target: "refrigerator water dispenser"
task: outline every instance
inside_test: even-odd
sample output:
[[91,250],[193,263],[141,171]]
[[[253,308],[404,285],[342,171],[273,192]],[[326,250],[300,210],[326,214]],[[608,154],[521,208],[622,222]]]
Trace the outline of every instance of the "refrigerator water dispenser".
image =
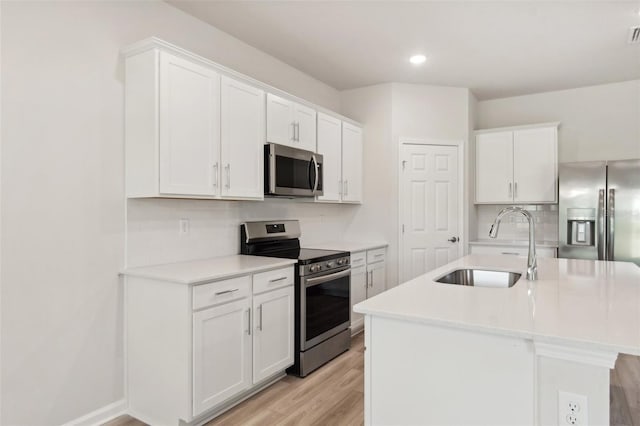
[[577,246],[591,246],[595,245],[595,209],[568,208],[567,211],[567,244]]

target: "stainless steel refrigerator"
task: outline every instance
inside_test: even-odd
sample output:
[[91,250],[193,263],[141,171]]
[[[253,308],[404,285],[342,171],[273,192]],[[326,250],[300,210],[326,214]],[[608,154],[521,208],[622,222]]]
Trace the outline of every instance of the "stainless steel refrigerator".
[[625,160],[619,161],[564,163],[559,164],[559,257],[566,258],[629,261],[640,266],[640,160]]

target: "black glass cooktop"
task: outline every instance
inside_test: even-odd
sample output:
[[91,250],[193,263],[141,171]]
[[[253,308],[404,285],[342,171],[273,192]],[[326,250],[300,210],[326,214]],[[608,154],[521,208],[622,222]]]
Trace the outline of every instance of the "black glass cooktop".
[[282,250],[278,251],[276,250],[265,253],[255,253],[263,256],[294,259],[298,259],[300,265],[305,265],[321,261],[329,260],[350,255],[349,252],[341,251],[318,249],[294,248],[296,249]]

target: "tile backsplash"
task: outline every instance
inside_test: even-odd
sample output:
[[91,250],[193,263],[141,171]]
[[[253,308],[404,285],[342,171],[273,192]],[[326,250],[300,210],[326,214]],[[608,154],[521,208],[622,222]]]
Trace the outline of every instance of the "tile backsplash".
[[[237,201],[174,199],[130,199],[127,203],[127,266],[132,267],[229,255],[239,254],[239,226],[243,221],[261,220],[296,219],[300,221],[302,235],[301,243],[309,247],[316,243],[343,239],[346,232],[359,206],[316,203],[301,200],[269,199],[262,201]],[[189,233],[180,235],[179,223],[180,219],[189,219]]]
[[[558,210],[557,205],[548,205],[519,205],[530,212],[535,219],[536,235],[536,241],[558,241]],[[511,214],[502,219],[497,240],[528,240],[528,224],[527,220],[523,215],[517,214]],[[488,235],[490,228],[499,212],[507,206],[503,205],[477,205],[477,239],[489,239]]]

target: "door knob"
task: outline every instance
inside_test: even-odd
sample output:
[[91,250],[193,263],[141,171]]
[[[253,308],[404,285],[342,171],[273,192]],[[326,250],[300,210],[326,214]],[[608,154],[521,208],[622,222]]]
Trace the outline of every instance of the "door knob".
[[455,237],[453,237],[447,240],[450,242],[454,243],[460,240],[458,239],[460,238],[453,236]]

